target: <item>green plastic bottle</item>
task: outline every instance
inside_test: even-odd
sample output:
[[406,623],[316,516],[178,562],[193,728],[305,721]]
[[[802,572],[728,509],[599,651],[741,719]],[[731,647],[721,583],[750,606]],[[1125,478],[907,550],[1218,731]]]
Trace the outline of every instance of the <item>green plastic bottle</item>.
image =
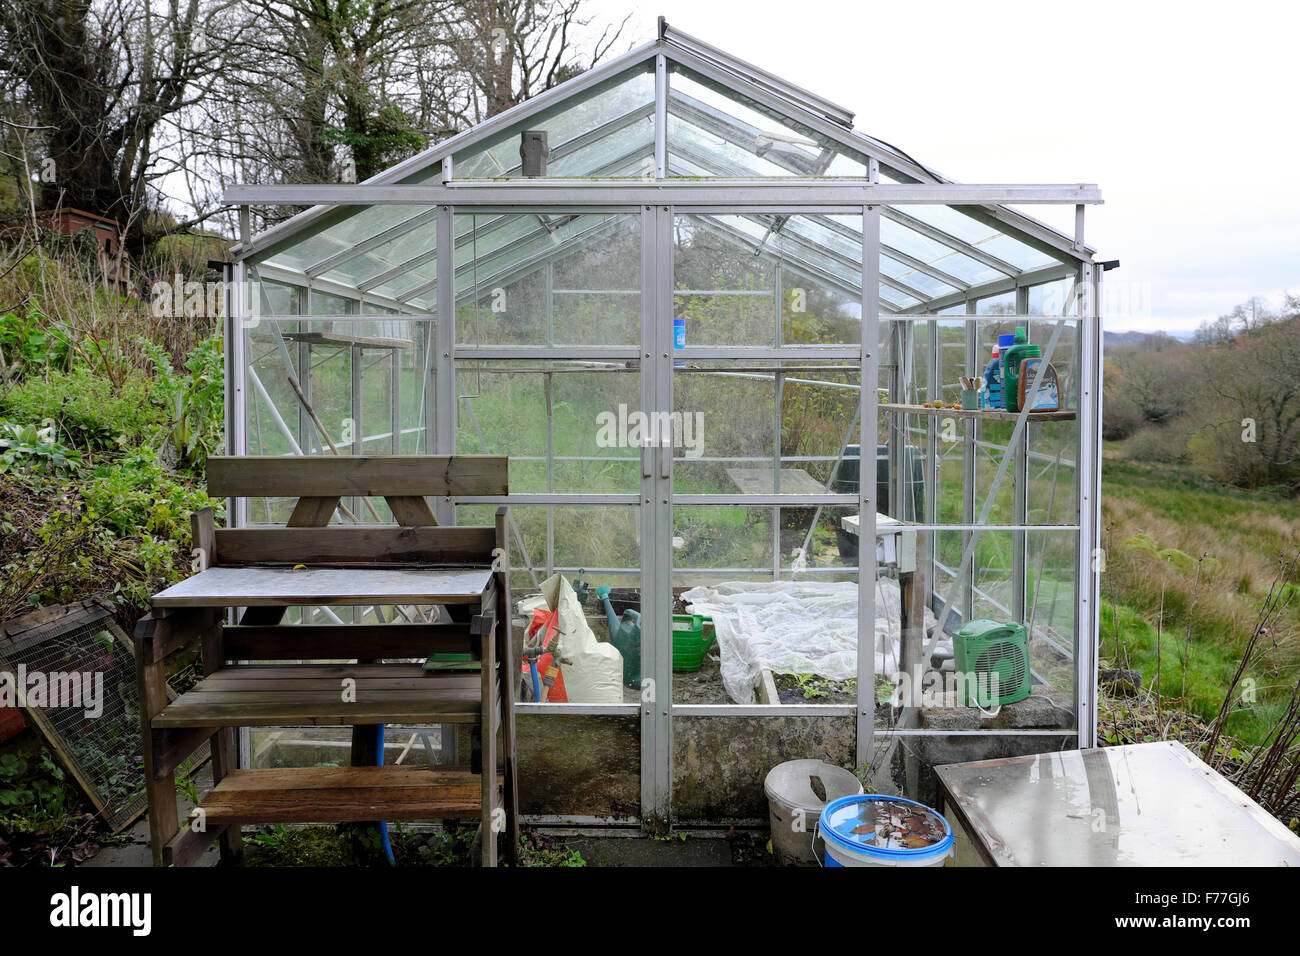
[[1041,356],[1041,350],[1035,345],[1028,344],[1025,327],[1018,327],[1015,332],[1014,345],[1004,353],[1003,390],[1002,395],[1004,409],[1011,412],[1019,412],[1018,390],[1022,363],[1027,358]]

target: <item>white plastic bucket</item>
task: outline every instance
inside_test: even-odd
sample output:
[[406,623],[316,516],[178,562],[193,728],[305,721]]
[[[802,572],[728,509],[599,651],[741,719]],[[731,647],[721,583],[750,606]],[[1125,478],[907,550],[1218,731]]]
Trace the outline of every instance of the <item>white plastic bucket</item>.
[[[826,804],[846,796],[863,794],[862,785],[852,772],[816,759],[803,759],[780,763],[765,776],[764,787],[768,799],[772,849],[778,864],[816,866],[820,862],[809,839]],[[811,778],[819,778],[827,800],[822,800],[812,788]]]
[[[944,817],[925,805],[899,797],[872,794],[845,797],[828,803],[821,813],[813,843],[819,834],[825,847],[825,867],[942,867],[950,856],[955,856],[955,842],[953,832]],[[851,833],[852,824],[863,819],[863,806],[882,802],[907,805],[917,808],[916,812],[942,824],[942,838],[928,846],[916,848],[897,848],[875,845],[874,834],[861,835]]]

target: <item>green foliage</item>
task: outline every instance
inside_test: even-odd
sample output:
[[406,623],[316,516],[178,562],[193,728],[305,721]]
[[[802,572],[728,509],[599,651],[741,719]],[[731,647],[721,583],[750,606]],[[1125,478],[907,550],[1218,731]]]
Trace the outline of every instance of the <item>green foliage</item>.
[[339,144],[345,145],[355,152],[370,153],[379,159],[411,153],[422,149],[429,138],[400,106],[392,103],[380,106],[375,113],[364,120],[364,130],[350,130],[326,125],[321,136],[322,142],[332,145]]
[[127,375],[116,389],[110,381],[78,363],[68,371],[51,370],[41,375],[30,375],[10,390],[0,401],[0,407],[8,417],[21,421],[42,421],[48,419],[56,423],[59,435],[78,446],[90,449],[112,449],[149,440],[165,418],[164,408],[156,396],[154,386],[143,372],[135,372]]
[[202,467],[209,455],[218,451],[223,443],[224,399],[224,368],[221,337],[213,336],[202,341],[186,359],[183,372],[175,371],[165,351],[153,343],[141,342],[155,367],[158,389],[170,411],[168,430],[169,437],[180,458],[190,467]]
[[169,540],[179,545],[188,542],[190,514],[210,504],[205,492],[184,484],[161,466],[156,452],[146,447],[133,450],[114,463],[95,467],[83,481],[81,491],[86,508],[85,515],[90,521],[109,528],[122,537],[145,534]]
[[76,804],[76,792],[67,779],[66,774],[47,750],[42,749],[34,759],[24,759],[12,753],[0,756],[0,825],[25,832],[31,832],[62,824],[67,815]]
[[22,369],[37,366],[47,366],[65,367],[70,359],[70,342],[65,334],[50,327],[45,317],[33,302],[25,314],[11,312],[0,315],[0,348],[8,364]]
[[52,423],[47,419],[41,428],[0,420],[0,473],[16,469],[30,468],[43,473],[73,473],[81,464],[81,453],[54,440]]
[[[26,606],[69,602],[98,592],[123,605],[146,607],[149,596],[189,572],[188,553],[190,546],[189,515],[211,504],[220,512],[223,503],[211,501],[201,489],[164,469],[152,448],[138,447],[115,461],[82,471],[75,486],[36,476],[21,487],[36,500],[43,502],[47,509],[35,527],[22,528],[22,536],[0,560],[0,619],[21,611]],[[17,528],[5,528],[6,535],[19,533]]]

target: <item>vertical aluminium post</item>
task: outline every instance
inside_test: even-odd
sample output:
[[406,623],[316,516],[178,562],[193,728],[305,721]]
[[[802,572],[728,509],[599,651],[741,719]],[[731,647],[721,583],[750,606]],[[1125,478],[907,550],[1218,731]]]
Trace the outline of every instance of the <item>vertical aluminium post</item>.
[[666,58],[660,53],[655,60],[655,79],[654,174],[656,179],[665,179],[668,175],[667,135],[666,126],[667,119],[668,79]]
[[[1028,491],[1029,473],[1028,462],[1030,425],[1026,424],[1012,452],[1013,456],[1012,488],[1013,494],[1013,524],[1020,526],[1028,524]],[[1028,538],[1025,531],[1018,530],[1012,533],[1012,615],[1015,620],[1028,624],[1027,609]],[[1018,316],[1028,315],[1028,286],[1019,286],[1015,291],[1015,311]],[[1024,319],[1028,342],[1033,331],[1029,322]]]
[[1078,492],[1079,496],[1079,529],[1076,558],[1077,615],[1075,625],[1075,674],[1078,744],[1082,749],[1096,746],[1096,686],[1100,616],[1100,577],[1103,555],[1100,548],[1101,498],[1102,329],[1100,311],[1100,266],[1085,262],[1081,267],[1079,322],[1080,355]]
[[[977,444],[979,424],[978,419],[970,419],[965,424],[963,438],[963,501],[962,522],[969,526],[974,522],[976,510],[976,487],[979,449]],[[969,319],[965,323],[967,375],[982,377],[979,322]],[[974,617],[974,592],[976,577],[976,569],[973,561],[962,583],[965,591],[962,607],[963,623]],[[965,305],[966,315],[976,315],[976,300],[967,299]],[[971,532],[967,530],[962,533],[963,555],[970,544]]]
[[855,766],[863,767],[870,763],[874,751],[875,681],[875,606],[877,567],[875,559],[876,521],[876,437],[878,417],[879,268],[880,212],[879,206],[865,206],[862,211],[863,218],[860,365],[859,495],[859,581],[857,633],[857,718]]
[[[434,421],[425,423],[434,427],[434,451],[438,454],[455,454],[455,425],[457,410],[454,358],[455,335],[454,226],[454,208],[448,204],[438,207],[436,244],[437,260],[437,314],[434,320],[433,351]],[[444,526],[455,524],[454,508],[448,499],[442,497],[434,506],[438,522]]]
[[[641,752],[641,814],[643,825],[656,830],[671,823],[671,616],[672,449],[646,439],[641,448],[641,623],[642,627]],[[647,205],[642,208],[641,409],[653,415],[666,406],[671,408],[671,315],[672,305],[671,214],[667,207]]]

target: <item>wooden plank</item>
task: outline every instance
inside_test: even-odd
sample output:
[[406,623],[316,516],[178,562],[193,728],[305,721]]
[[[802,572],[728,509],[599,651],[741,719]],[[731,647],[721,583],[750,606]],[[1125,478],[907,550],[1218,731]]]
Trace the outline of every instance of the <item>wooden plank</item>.
[[[297,694],[321,693],[338,696],[342,687],[342,679],[287,678],[280,680],[265,678],[229,679],[202,683],[186,693],[196,699],[217,694],[269,694],[288,691]],[[383,692],[414,692],[437,694],[464,688],[448,679],[441,681],[430,674],[425,676],[389,678],[344,678],[351,681],[347,686],[356,690],[358,696]],[[465,675],[477,681],[478,674]]]
[[177,768],[199,747],[214,735],[210,728],[191,728],[181,729],[156,727],[152,730],[154,758],[152,771],[156,779],[164,779],[174,775]]
[[214,689],[187,692],[163,712],[159,719],[165,721],[175,715],[202,712],[213,705],[223,707],[245,706],[270,712],[281,706],[288,710],[316,704],[321,710],[345,715],[354,710],[378,713],[386,703],[407,703],[422,707],[431,714],[446,709],[462,711],[465,701],[477,702],[478,696],[474,689],[451,687],[430,691],[417,688],[358,684],[355,688],[355,700],[343,700],[344,690],[342,683],[321,682],[318,686],[300,687],[301,682],[284,682],[262,681],[254,683],[273,685],[268,687],[218,686]]
[[208,825],[205,819],[205,829],[198,831],[192,829],[192,824],[188,820],[162,849],[162,866],[189,867],[199,861],[206,849],[217,839],[226,835],[230,828],[223,825]]
[[[502,828],[498,826],[497,811],[497,737],[495,719],[497,703],[496,656],[496,636],[494,630],[482,636],[482,655],[479,696],[482,758],[480,778],[481,788],[482,866],[496,867],[498,835]],[[483,609],[495,611],[495,593],[492,607]]]
[[480,815],[480,790],[478,777],[464,771],[399,766],[365,767],[289,768],[274,770],[235,771],[204,797],[201,803],[208,825],[246,822],[325,823],[406,819],[443,819]]
[[175,652],[201,639],[210,628],[218,625],[220,613],[216,608],[185,608],[163,616],[148,615],[140,620],[149,622],[144,628],[137,624],[135,635],[136,654],[149,662],[162,661]]
[[495,537],[491,527],[460,526],[454,527],[336,526],[325,528],[244,528],[215,530],[215,545],[222,566],[273,565],[348,566],[380,568],[417,565],[422,566],[489,565]]
[[435,653],[471,653],[471,640],[468,625],[456,624],[423,625],[419,624],[394,624],[390,625],[339,625],[275,627],[226,627],[224,637],[228,658],[238,660],[293,660],[371,658],[402,658],[427,657]]
[[435,496],[492,496],[508,494],[508,458],[504,456],[478,455],[434,456],[210,456],[207,462],[207,492],[214,497],[311,496],[377,496],[400,495]]
[[436,526],[438,523],[426,499],[418,496],[406,496],[390,495],[385,498],[395,518],[400,525],[407,526]]
[[242,681],[253,678],[283,680],[288,675],[299,675],[308,679],[330,679],[335,681],[347,677],[363,679],[413,676],[434,685],[446,682],[455,685],[477,681],[477,675],[467,674],[425,672],[420,663],[359,663],[335,662],[303,664],[244,664],[232,665],[200,681],[200,685],[208,686],[224,680]]
[[434,767],[414,764],[380,767],[368,765],[357,767],[352,766],[304,768],[319,772],[305,773],[303,768],[275,768],[236,771],[218,788],[222,793],[284,791],[315,791],[331,789],[371,788],[380,787],[395,789],[413,788],[422,789],[434,786],[454,786],[469,783],[477,788],[478,779],[464,768]]
[[[138,687],[145,784],[153,861],[155,866],[163,864],[163,848],[176,833],[178,826],[178,809],[174,777],[171,773],[155,776],[152,727],[155,716],[166,707],[165,660],[142,652],[135,654]],[[154,632],[159,623],[147,615],[138,622],[136,630],[137,648],[142,650],[154,647]]]
[[[500,698],[499,709],[502,726],[503,756],[504,771],[502,785],[502,795],[506,820],[506,859],[509,866],[519,866],[520,836],[514,698],[518,684],[519,663],[513,658],[513,644],[510,625],[512,605],[509,590],[508,561],[493,567],[496,579],[495,635],[499,672],[499,678],[494,687]],[[507,509],[503,506],[497,509],[494,518],[496,545],[502,555],[508,555]]]
[[297,724],[331,726],[389,723],[417,720],[475,723],[479,720],[479,694],[477,690],[451,687],[435,693],[407,690],[357,690],[356,701],[344,701],[340,690],[280,691],[233,690],[208,692],[188,692],[153,718],[153,727],[203,727],[275,725],[288,726]]
[[324,527],[328,525],[340,503],[340,495],[331,496],[303,496],[299,498],[286,524],[290,528]]
[[112,609],[99,599],[93,597],[68,605],[55,605],[40,608],[4,622],[0,627],[0,639],[18,649],[43,639],[53,631],[64,631],[78,627],[106,621],[112,618]]
[[200,569],[217,564],[216,553],[214,513],[212,507],[206,507],[195,512],[191,516],[192,544],[194,549],[199,550],[201,563]]
[[[725,469],[729,477],[744,494],[777,494],[774,483],[774,469],[770,466],[752,466],[750,467],[729,467]],[[804,469],[784,467],[780,471],[780,486],[779,493],[797,495],[801,494],[816,495],[829,493],[827,488]]]
[[488,568],[376,569],[248,567],[218,567],[205,570],[153,596],[155,607],[243,607],[309,605],[433,604],[477,604],[491,576]]
[[[226,775],[237,768],[238,761],[232,728],[220,727],[210,738],[211,770],[214,784],[219,784]],[[205,632],[203,638],[202,656],[203,674],[208,677],[219,672],[225,665],[227,655],[224,645],[224,624],[218,617]],[[222,862],[231,863],[238,859],[242,852],[242,835],[239,826],[224,828],[220,836]],[[209,519],[209,533],[212,527]]]
[[[1006,421],[1016,421],[1021,413],[992,409],[969,409],[929,408],[924,406],[896,403],[880,403],[878,407],[883,411],[906,414],[935,416],[948,418],[979,419]],[[1035,422],[1075,420],[1078,412],[1071,410],[1060,410],[1051,412],[1029,412],[1028,421]]]

